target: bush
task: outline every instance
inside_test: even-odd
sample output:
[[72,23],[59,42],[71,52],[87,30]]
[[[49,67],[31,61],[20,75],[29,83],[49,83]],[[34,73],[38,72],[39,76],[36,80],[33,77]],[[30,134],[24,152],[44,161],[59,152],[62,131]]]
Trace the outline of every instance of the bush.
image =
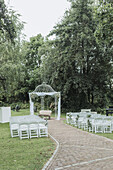
[[106,110],[107,109],[98,107],[97,109],[97,113],[102,114],[106,114]]
[[20,109],[26,109],[30,107],[30,104],[29,103],[25,103],[17,102],[19,103],[14,103],[10,104],[11,110],[15,110],[16,106],[18,105]]

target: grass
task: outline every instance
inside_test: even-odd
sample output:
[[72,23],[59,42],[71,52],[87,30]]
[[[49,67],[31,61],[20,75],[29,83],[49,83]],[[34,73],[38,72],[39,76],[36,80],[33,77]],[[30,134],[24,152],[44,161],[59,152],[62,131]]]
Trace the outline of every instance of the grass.
[[113,140],[113,133],[95,133],[98,135],[108,138]]
[[[88,130],[88,132],[93,134],[96,135],[102,136],[110,139],[113,140],[113,132],[111,133],[99,133],[89,132]],[[76,128],[78,128],[70,124],[67,125],[69,125],[74,127]],[[67,124],[66,122],[66,120],[64,120],[64,123]],[[85,131],[82,129],[81,129],[81,130]]]
[[[30,114],[30,109],[21,109],[17,112],[15,111],[11,111],[11,115],[14,116],[28,115]],[[61,116],[61,118],[66,118],[66,114],[64,113],[62,113]],[[51,117],[55,117],[55,113],[52,113]],[[38,112],[35,112],[37,113],[33,113],[36,115],[38,115]]]
[[[20,140],[19,137],[15,138],[12,138],[10,134],[10,132],[9,123],[3,123],[5,124],[0,123],[0,165],[0,169],[3,170],[25,170],[23,169],[32,170],[41,170],[46,162],[47,162],[52,155],[56,147],[56,146],[50,138],[38,138],[26,139]],[[24,109],[26,110],[21,110],[18,112],[12,111],[12,116],[27,115],[29,114],[29,110]]]
[[[47,162],[52,155],[56,147],[56,146],[50,138],[43,138],[25,139],[21,140],[17,137],[18,138],[11,138],[10,132],[9,123],[6,123],[2,124],[0,123],[0,165],[0,170],[41,170],[46,162]],[[23,109],[18,112],[14,111],[12,111],[12,116],[30,115],[29,109]],[[113,133],[111,134],[97,134],[111,139],[113,139]],[[65,114],[62,114],[61,117],[64,118],[65,118]],[[52,117],[54,117],[54,114],[52,114]],[[64,123],[66,123],[65,121],[64,119]]]
[[14,116],[21,116],[24,115],[22,116],[29,115],[30,114],[30,110],[28,109],[20,109],[18,112],[16,111],[11,110],[11,115]]

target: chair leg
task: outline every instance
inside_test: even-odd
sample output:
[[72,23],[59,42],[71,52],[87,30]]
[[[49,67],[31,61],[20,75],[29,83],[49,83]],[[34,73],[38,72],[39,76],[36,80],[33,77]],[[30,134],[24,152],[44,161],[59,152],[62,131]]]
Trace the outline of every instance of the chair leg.
[[95,133],[103,133],[103,126],[101,125],[96,125],[95,128]]
[[29,133],[28,126],[26,125],[21,125],[20,128],[20,139],[30,138],[29,137]]
[[19,135],[19,129],[12,129],[11,132],[11,137],[18,137]]
[[42,127],[39,126],[39,137],[48,137],[48,128],[46,126]]
[[34,127],[30,127],[29,130],[30,138],[38,137],[38,128],[36,127],[32,128]]
[[107,126],[105,126],[104,129],[104,133],[112,133],[111,128],[111,126],[109,125]]
[[19,135],[19,125],[17,124],[12,124],[10,125],[11,137],[18,137]]

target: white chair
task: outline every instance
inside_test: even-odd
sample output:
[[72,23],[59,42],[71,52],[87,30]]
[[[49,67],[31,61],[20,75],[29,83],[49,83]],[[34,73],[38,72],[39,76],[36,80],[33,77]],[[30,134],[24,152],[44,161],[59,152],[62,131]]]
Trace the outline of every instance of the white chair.
[[66,123],[70,124],[69,123],[70,117],[69,118],[70,113],[66,113]]
[[20,126],[19,131],[20,139],[29,138],[29,132],[28,125],[23,124],[21,125]]
[[113,117],[111,120],[111,130],[113,133]]
[[88,120],[89,122],[88,118],[85,118],[82,123],[82,129],[86,130],[90,129],[89,128]]
[[104,120],[104,124],[103,129],[104,133],[112,133],[111,125],[112,125],[110,120]]
[[38,127],[39,133],[39,137],[48,137],[48,128],[45,124],[41,123],[39,123]]
[[29,132],[30,138],[38,137],[38,124],[30,124],[29,127]]
[[88,126],[89,132],[95,132],[95,120],[92,116],[90,119],[89,117],[89,128]]
[[103,129],[104,131],[103,126],[103,119],[96,119],[94,123],[95,123],[95,133],[103,133]]
[[11,137],[18,137],[19,135],[19,125],[17,124],[10,124]]
[[76,127],[78,126],[77,117],[78,116],[74,116],[74,118],[72,115],[71,124],[72,125]]
[[84,119],[84,117],[79,117],[78,120],[78,128],[82,128],[83,130],[83,124],[82,123]]

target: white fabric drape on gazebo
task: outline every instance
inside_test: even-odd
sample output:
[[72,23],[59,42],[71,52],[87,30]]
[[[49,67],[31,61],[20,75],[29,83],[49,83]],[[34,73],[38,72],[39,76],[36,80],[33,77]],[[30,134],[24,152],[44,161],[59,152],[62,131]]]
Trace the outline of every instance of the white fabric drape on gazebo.
[[51,96],[53,95],[58,97],[58,109],[57,120],[60,120],[61,110],[61,97],[60,92],[31,92],[33,93],[29,93],[30,103],[30,114],[33,115],[34,115],[34,104],[31,99],[31,94],[34,94],[41,97],[48,95]]

